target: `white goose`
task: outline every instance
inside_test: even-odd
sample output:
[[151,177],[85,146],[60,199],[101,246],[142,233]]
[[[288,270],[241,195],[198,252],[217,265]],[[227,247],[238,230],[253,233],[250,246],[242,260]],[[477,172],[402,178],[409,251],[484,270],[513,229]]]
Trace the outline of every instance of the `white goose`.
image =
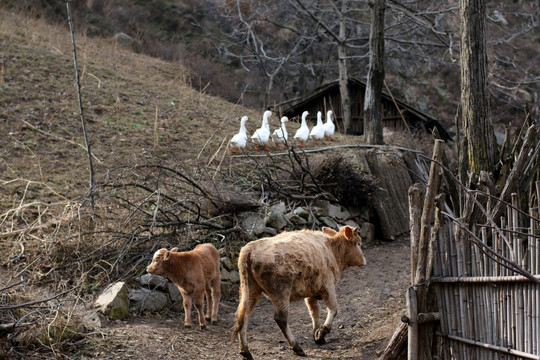
[[308,111],[304,111],[302,115],[302,120],[300,128],[297,130],[294,136],[294,139],[300,141],[300,146],[304,148],[305,142],[309,137],[310,131],[310,130],[306,122],[306,119],[309,114],[309,112]]
[[264,112],[263,117],[262,126],[254,132],[251,138],[255,145],[255,150],[258,151],[257,145],[262,145],[267,151],[268,149],[267,144],[270,138],[270,127],[268,122],[268,118],[272,116],[272,111],[268,110]]
[[331,138],[334,134],[335,130],[335,126],[332,120],[333,113],[332,110],[328,110],[327,113],[326,119],[326,123],[324,123],[325,136],[328,141],[331,141]]
[[230,145],[232,149],[232,153],[235,154],[237,150],[241,150],[243,153],[247,143],[247,134],[245,124],[248,120],[248,116],[243,116],[241,119],[240,124],[240,128],[239,132],[232,137],[230,143]]
[[317,123],[312,129],[310,133],[310,138],[315,140],[320,144],[322,139],[324,138],[325,132],[324,125],[322,119],[322,112],[318,110],[317,117]]
[[282,144],[286,147],[287,146],[288,134],[285,123],[288,122],[288,117],[284,116],[283,116],[280,121],[280,128],[274,130],[274,131],[272,135],[272,140],[276,146],[277,149],[280,149],[280,144]]

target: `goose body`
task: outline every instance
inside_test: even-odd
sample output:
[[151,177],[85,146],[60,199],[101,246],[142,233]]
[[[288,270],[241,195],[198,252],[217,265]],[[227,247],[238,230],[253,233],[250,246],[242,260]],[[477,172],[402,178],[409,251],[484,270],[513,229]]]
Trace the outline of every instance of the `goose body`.
[[308,111],[304,111],[302,115],[302,120],[300,128],[297,130],[294,136],[294,139],[300,141],[300,146],[304,148],[305,141],[309,138],[310,130],[306,122],[306,119],[309,114],[309,112]]
[[273,134],[272,135],[272,139],[277,148],[279,149],[280,144],[284,144],[286,146],[288,138],[288,134],[285,123],[288,122],[288,117],[284,116],[283,116],[280,121],[280,128],[274,130]]
[[269,117],[272,116],[272,111],[268,110],[264,112],[263,117],[262,126],[255,131],[251,137],[251,138],[255,145],[255,150],[259,150],[258,149],[257,145],[262,145],[267,151],[268,149],[267,144],[270,138],[270,127],[268,121]]
[[245,124],[248,120],[248,116],[243,116],[241,119],[240,124],[240,128],[239,132],[232,137],[230,143],[231,148],[233,153],[236,153],[237,150],[241,150],[243,152],[246,146],[247,142],[247,136]]
[[328,110],[327,113],[326,119],[326,123],[324,123],[324,128],[325,134],[323,135],[327,138],[326,139],[330,141],[332,136],[334,135],[335,129],[335,125],[332,120],[333,113],[332,110]]
[[322,115],[321,111],[318,111],[317,116],[317,123],[312,129],[310,133],[310,138],[317,141],[319,144],[324,137],[325,133],[324,125],[322,119]]

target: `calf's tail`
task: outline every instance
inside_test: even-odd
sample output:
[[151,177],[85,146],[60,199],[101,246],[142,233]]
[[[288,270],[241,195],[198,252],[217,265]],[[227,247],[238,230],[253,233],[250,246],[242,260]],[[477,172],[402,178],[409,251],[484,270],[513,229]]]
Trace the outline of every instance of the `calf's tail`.
[[234,343],[238,335],[244,326],[248,316],[247,312],[249,301],[249,280],[248,273],[250,265],[250,257],[251,253],[248,252],[247,254],[241,251],[238,262],[239,272],[240,277],[239,304],[236,312],[235,319],[235,324],[233,328],[233,332],[231,338],[231,344]]

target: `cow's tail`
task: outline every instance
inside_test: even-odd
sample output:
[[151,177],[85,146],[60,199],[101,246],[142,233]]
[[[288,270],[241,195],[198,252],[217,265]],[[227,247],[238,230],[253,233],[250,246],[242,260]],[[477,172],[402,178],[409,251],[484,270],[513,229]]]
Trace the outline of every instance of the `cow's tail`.
[[241,251],[239,257],[238,264],[240,279],[239,302],[235,317],[235,323],[232,334],[231,339],[231,344],[234,343],[238,335],[244,326],[247,321],[248,316],[247,311],[249,304],[249,278],[248,274],[250,266],[250,259],[251,253],[249,252],[246,253]]

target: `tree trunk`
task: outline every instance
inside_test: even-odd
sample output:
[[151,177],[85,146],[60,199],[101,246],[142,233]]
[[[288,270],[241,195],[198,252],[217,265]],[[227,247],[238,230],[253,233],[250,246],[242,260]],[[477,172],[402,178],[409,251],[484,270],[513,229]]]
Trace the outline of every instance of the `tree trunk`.
[[366,143],[374,145],[383,144],[382,117],[381,95],[384,81],[384,24],[385,0],[375,0],[369,4],[372,8],[372,17],[370,39],[370,56],[369,67],[364,104],[364,131]]
[[343,119],[343,129],[347,130],[350,129],[351,119],[350,94],[348,84],[347,54],[345,41],[346,37],[346,25],[344,16],[347,10],[347,1],[342,1],[342,10],[340,16],[340,22],[338,50],[339,85],[341,100]]
[[459,164],[476,174],[483,170],[492,171],[495,164],[495,137],[490,117],[490,105],[487,84],[487,64],[485,23],[486,11],[484,0],[459,0],[461,28],[461,50],[460,54],[461,78],[462,123],[467,145],[461,149],[467,162]]

